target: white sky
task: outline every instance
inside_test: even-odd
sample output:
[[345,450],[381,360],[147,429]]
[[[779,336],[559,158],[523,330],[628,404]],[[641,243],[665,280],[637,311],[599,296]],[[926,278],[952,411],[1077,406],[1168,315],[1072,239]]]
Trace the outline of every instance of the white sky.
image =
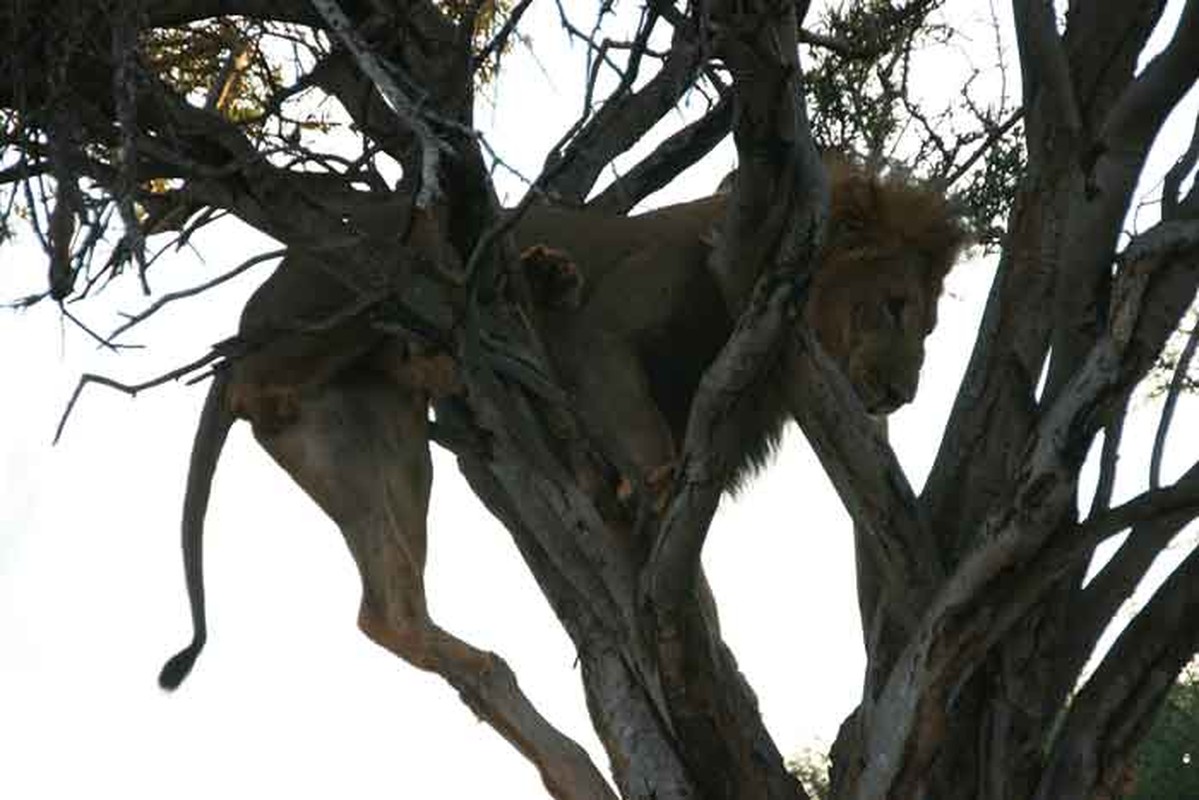
[[[545,796],[535,772],[490,728],[478,722],[442,680],[419,672],[369,643],[356,629],[358,577],[335,528],[253,443],[245,425],[235,428],[218,471],[204,541],[211,638],[190,679],[172,696],[157,689],[157,669],[190,635],[178,545],[178,525],[188,454],[204,387],[166,387],[134,399],[95,386],[84,396],[59,447],[48,446],[55,423],[80,371],[95,371],[135,382],[189,360],[234,331],[239,306],[270,267],[197,301],[179,304],[129,337],[153,349],[116,358],[95,348],[46,305],[22,314],[0,313],[0,418],[7,420],[0,444],[0,797],[42,798],[273,797],[388,797]],[[784,753],[832,736],[857,699],[862,668],[848,520],[802,437],[792,432],[777,463],[735,502],[726,500],[710,535],[704,559],[718,599],[726,637],[758,695],[767,723]],[[502,528],[488,517],[445,454],[438,452],[430,530],[429,588],[433,615],[444,627],[505,657],[539,709],[607,766],[587,718],[572,649]],[[548,146],[577,112],[577,51],[565,53],[559,35],[541,20],[532,30],[542,68],[511,58],[494,109],[479,116],[496,149],[532,175]],[[915,487],[923,482],[972,342],[992,270],[970,263],[951,274],[917,402],[892,417],[892,438]],[[186,253],[156,269],[158,291],[190,286],[271,246],[259,236],[225,231],[197,242],[207,264]],[[0,299],[39,287],[45,264],[39,252],[0,250]],[[1144,488],[1144,461],[1155,415],[1145,406],[1129,424],[1121,497]],[[734,161],[727,146],[671,188],[664,202],[708,193]],[[100,302],[109,312],[139,310],[145,302],[126,286]],[[1188,460],[1180,443],[1195,440],[1184,427],[1175,435],[1167,476]]]

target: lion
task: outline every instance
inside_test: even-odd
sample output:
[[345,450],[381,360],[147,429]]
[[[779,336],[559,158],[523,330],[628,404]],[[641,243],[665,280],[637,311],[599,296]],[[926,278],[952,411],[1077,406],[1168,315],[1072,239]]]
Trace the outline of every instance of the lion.
[[[584,210],[539,208],[526,215],[514,232],[521,249],[544,243],[569,255],[581,274],[570,304],[546,310],[547,347],[565,389],[574,397],[581,420],[621,473],[660,495],[669,479],[700,379],[730,335],[740,312],[736,297],[747,297],[757,274],[734,276],[745,286],[725,286],[709,263],[727,197],[719,194],[636,216],[600,216]],[[942,194],[900,176],[880,177],[840,159],[825,159],[832,187],[827,238],[811,280],[802,314],[824,349],[842,369],[868,413],[885,416],[914,398],[924,357],[924,340],[936,324],[936,305],[943,281],[966,236]],[[741,401],[734,422],[741,447],[726,482],[734,490],[767,461],[789,416],[778,375],[766,377],[758,393]]]
[[[158,680],[172,690],[186,677],[207,639],[200,543],[210,485],[227,432],[236,419],[248,419],[258,442],[339,527],[358,566],[363,585],[358,624],[367,637],[419,668],[437,672],[455,686],[473,684],[496,660],[442,629],[429,618],[423,585],[427,513],[432,476],[429,448],[429,403],[461,391],[451,358],[430,345],[381,332],[360,315],[310,333],[296,320],[324,318],[356,297],[331,278],[320,254],[293,251],[249,300],[241,318],[239,338],[266,345],[230,362],[213,380],[201,416],[190,461],[182,526],[185,569],[194,629],[192,642],[167,662]],[[539,307],[537,318],[553,364],[585,427],[620,474],[640,486],[661,486],[669,475],[700,378],[730,334],[740,309],[732,307],[709,264],[712,238],[727,201],[719,195],[631,217],[605,216],[585,211],[532,206],[513,228]],[[867,412],[885,415],[914,397],[924,355],[923,340],[935,325],[937,296],[965,236],[945,200],[934,190],[896,177],[883,178],[842,162],[829,162],[832,189],[829,231],[808,289],[802,316],[851,383]],[[742,452],[727,482],[730,489],[768,458],[787,415],[781,394],[769,379],[738,416]]]

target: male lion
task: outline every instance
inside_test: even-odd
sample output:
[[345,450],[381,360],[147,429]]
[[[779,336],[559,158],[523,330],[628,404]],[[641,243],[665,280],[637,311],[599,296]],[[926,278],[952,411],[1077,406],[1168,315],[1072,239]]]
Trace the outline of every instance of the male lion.
[[[546,208],[531,209],[514,231],[521,249],[544,243],[570,255],[584,277],[575,302],[546,310],[547,344],[560,378],[574,397],[579,416],[622,473],[660,491],[685,430],[692,399],[703,374],[730,335],[740,308],[728,308],[751,289],[757,274],[734,274],[741,286],[723,286],[708,265],[712,238],[724,212],[726,196],[718,195],[632,217],[600,216],[586,211]],[[828,235],[807,294],[803,313],[822,345],[843,370],[868,412],[886,415],[914,398],[924,355],[923,340],[933,328],[942,281],[963,242],[964,233],[941,194],[900,177],[881,178],[844,161],[826,159],[832,185]],[[734,486],[768,457],[788,416],[778,378],[766,380],[760,394],[742,400],[734,421],[742,451],[728,480]]]
[[[257,440],[339,526],[360,569],[363,586],[359,625],[371,639],[417,666],[436,671],[456,686],[474,682],[495,663],[492,657],[438,628],[428,616],[423,586],[426,514],[432,475],[428,446],[428,406],[432,397],[459,391],[448,356],[429,354],[354,317],[322,333],[296,333],[296,319],[323,317],[355,298],[329,276],[317,255],[293,252],[250,300],[241,318],[241,336],[269,340],[268,346],[234,362],[213,381],[200,422],[190,463],[183,522],[183,548],[194,629],[193,642],[165,664],[159,682],[167,689],[178,685],[190,669],[206,638],[200,553],[203,520],[212,477],[226,433],[236,417],[249,419]],[[514,229],[541,301],[540,323],[553,360],[583,422],[621,473],[642,485],[659,483],[672,464],[700,378],[732,330],[735,316],[708,265],[711,238],[726,202],[719,195],[629,218],[540,207],[530,208]],[[934,327],[936,297],[964,236],[938,193],[897,178],[880,178],[845,163],[829,163],[832,180],[830,231],[807,294],[804,314],[822,345],[847,374],[868,412],[884,414],[913,399],[923,357],[923,339]],[[740,421],[744,449],[737,473],[765,459],[786,417],[781,397],[768,381],[759,396],[748,398]],[[560,251],[574,257],[578,275],[554,255]]]

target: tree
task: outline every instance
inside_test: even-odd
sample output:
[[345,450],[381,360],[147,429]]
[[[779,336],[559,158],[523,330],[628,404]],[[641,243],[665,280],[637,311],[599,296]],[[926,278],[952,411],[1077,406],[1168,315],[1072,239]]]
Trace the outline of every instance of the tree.
[[1172,688],[1144,740],[1138,748],[1132,773],[1133,791],[1128,796],[1130,800],[1193,796],[1199,789],[1199,756],[1196,752],[1196,744],[1199,740],[1199,690],[1194,661]]
[[[941,36],[930,0],[856,2],[805,27],[809,3],[646,3],[628,38],[601,40],[567,27],[587,48],[593,77],[580,120],[564,134],[528,195],[623,213],[733,132],[740,164],[717,270],[754,269],[765,277],[693,405],[683,464],[664,514],[644,506],[637,532],[592,505],[548,442],[565,408],[509,284],[520,277],[488,173],[489,154],[472,121],[475,82],[514,37],[529,3],[204,2],[57,2],[0,6],[3,130],[6,227],[28,223],[48,256],[47,299],[73,302],[126,275],[149,285],[154,236],[188,237],[219,216],[234,216],[292,248],[332,250],[360,302],[343,313],[368,313],[387,334],[434,342],[451,356],[469,392],[437,408],[437,439],[455,452],[476,493],[505,525],[578,650],[588,704],[624,797],[805,797],[763,726],[753,695],[706,608],[698,557],[718,498],[727,408],[780,356],[802,365],[788,392],[791,408],[854,520],[867,673],[860,708],[845,722],[832,753],[832,798],[1091,798],[1117,791],[1133,751],[1199,643],[1199,552],[1187,555],[1079,686],[1085,663],[1123,601],[1199,507],[1196,466],[1115,506],[1112,487],[1128,401],[1178,329],[1196,292],[1199,192],[1188,181],[1199,155],[1199,133],[1164,178],[1160,222],[1121,238],[1157,133],[1199,76],[1199,3],[1154,1],[1070,4],[1062,20],[1049,3],[1012,2],[1022,81],[1019,112],[963,100],[974,122],[958,136],[911,94],[906,69],[927,36]],[[924,174],[961,186],[983,241],[1000,248],[999,270],[974,353],[927,484],[916,494],[886,441],[805,329],[788,324],[821,235],[825,199],[815,136],[878,163],[898,150]],[[497,710],[500,701],[531,708],[500,666],[487,686],[447,676],[466,701],[537,765],[558,798],[608,796],[593,765],[540,718]],[[707,94],[711,106],[600,191],[596,183],[607,167],[690,93]],[[436,220],[434,258],[403,251],[359,221],[375,214],[407,224],[410,216]],[[353,152],[332,147],[319,99],[335,99],[353,123]],[[1086,513],[1079,513],[1082,465],[1103,433],[1098,484]],[[1096,546],[1127,530],[1125,542],[1091,580],[1083,580]],[[248,345],[234,340],[167,377],[195,373]],[[399,270],[412,279],[373,293],[371,277]],[[1166,45],[1150,58],[1150,35],[1165,23]],[[404,179],[393,189],[384,177],[387,163],[399,164]],[[800,69],[798,41],[816,50]]]
[[826,753],[821,750],[806,746],[798,755],[788,761],[789,769],[798,779],[809,795],[815,800],[824,800],[828,797],[829,789],[829,759]]

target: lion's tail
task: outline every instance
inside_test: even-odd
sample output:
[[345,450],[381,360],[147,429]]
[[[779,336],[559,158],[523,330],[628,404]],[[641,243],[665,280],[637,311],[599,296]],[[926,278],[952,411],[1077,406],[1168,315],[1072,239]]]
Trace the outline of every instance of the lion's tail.
[[192,450],[186,487],[182,524],[182,545],[186,583],[193,625],[193,637],[191,643],[168,660],[159,674],[159,685],[165,690],[173,690],[186,678],[205,643],[207,637],[202,562],[202,546],[203,526],[213,478],[224,443],[234,420],[225,400],[227,373],[221,369],[213,379],[201,414]]

